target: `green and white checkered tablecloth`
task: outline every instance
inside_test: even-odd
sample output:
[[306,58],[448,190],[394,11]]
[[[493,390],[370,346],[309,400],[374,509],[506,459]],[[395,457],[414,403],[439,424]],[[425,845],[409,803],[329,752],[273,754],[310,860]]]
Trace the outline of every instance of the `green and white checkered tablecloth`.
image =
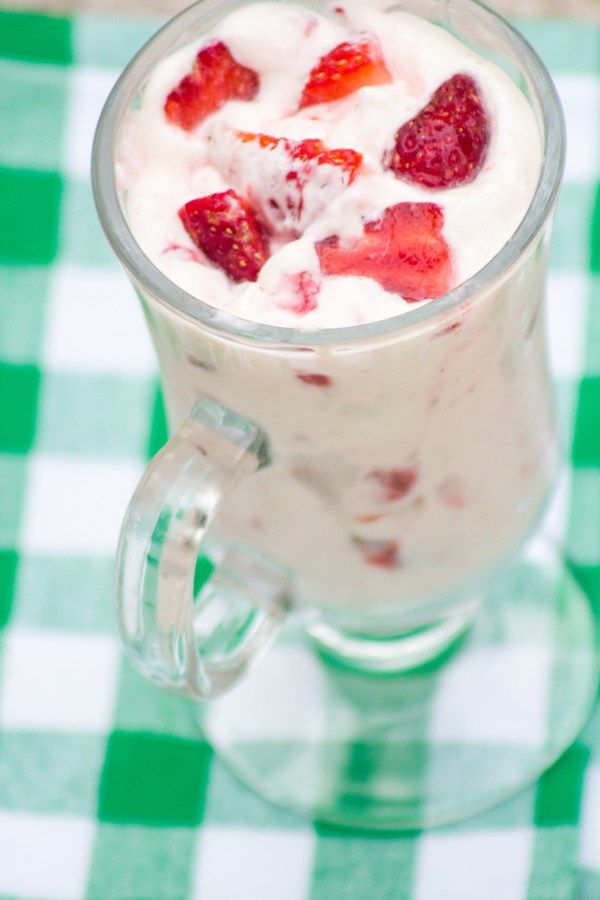
[[[111,603],[112,554],[125,503],[147,460],[165,438],[164,423],[153,355],[133,293],[102,238],[92,207],[88,171],[92,132],[103,101],[119,69],[156,24],[82,15],[71,20],[0,11],[0,896],[4,898],[82,898],[147,900],[190,897],[219,900],[600,900],[600,708],[576,743],[534,787],[494,811],[456,827],[424,833],[384,836],[352,834],[303,822],[274,809],[237,784],[198,737],[186,702],[163,695],[143,682],[124,661],[115,640]],[[569,132],[568,166],[554,237],[549,295],[551,350],[570,462],[567,492],[559,506],[566,523],[565,551],[575,574],[600,609],[600,28],[552,21],[521,24],[554,73],[565,107]]]

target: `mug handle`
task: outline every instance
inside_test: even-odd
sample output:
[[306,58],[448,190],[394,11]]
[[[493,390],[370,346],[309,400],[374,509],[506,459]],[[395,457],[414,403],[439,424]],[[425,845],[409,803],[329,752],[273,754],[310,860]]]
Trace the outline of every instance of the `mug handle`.
[[268,440],[259,427],[230,412],[213,399],[203,398],[195,405],[184,424],[151,461],[132,498],[121,529],[116,566],[116,607],[119,629],[128,655],[140,674],[161,687],[201,700],[215,697],[237,682],[246,670],[271,643],[291,606],[292,580],[289,571],[259,555],[235,546],[229,549],[196,599],[194,595],[194,576],[199,552],[208,528],[224,497],[239,483],[270,462]]

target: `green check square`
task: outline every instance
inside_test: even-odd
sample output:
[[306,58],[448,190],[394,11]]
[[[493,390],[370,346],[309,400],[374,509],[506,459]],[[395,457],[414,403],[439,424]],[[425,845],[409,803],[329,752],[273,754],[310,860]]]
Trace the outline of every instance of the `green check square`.
[[590,266],[591,246],[591,223],[596,197],[596,184],[567,182],[563,186],[559,195],[554,225],[550,257],[553,270],[573,270],[588,271]]
[[577,381],[569,380],[558,382],[555,386],[555,397],[561,438],[565,443],[572,434],[576,416],[579,382]]
[[63,132],[69,92],[69,70],[52,67],[25,66],[19,63],[0,60],[0,123],[19,122],[18,129],[7,127],[0,128],[0,163],[5,166],[49,170],[59,170],[63,161]]
[[528,827],[532,820],[535,801],[535,786],[520,791],[517,795],[475,816],[452,825],[452,830],[457,833],[467,833],[473,830],[503,830],[518,827]]
[[13,597],[19,557],[15,551],[11,550],[0,550],[0,628],[5,627],[10,618],[13,604]]
[[575,20],[530,18],[526,20],[517,20],[516,26],[532,44],[553,74],[564,73],[600,73],[600,47],[597,30]]
[[600,183],[598,183],[596,190],[594,206],[592,215],[591,230],[591,249],[590,268],[595,273],[600,273]]
[[16,265],[36,265],[51,263],[57,254],[62,182],[61,176],[57,172],[0,168],[0,205],[3,217],[3,226],[0,230],[0,262]]
[[571,564],[570,569],[589,598],[596,613],[596,617],[600,620],[600,565],[581,565]]
[[550,827],[566,825],[576,825],[579,819],[579,812],[583,781],[589,757],[589,750],[578,742],[570,747],[554,765],[542,775],[538,783],[534,817],[536,825],[542,827]]
[[573,900],[598,900],[600,897],[600,871],[583,870],[578,873],[577,883],[578,885],[577,892],[574,896]]
[[195,832],[187,828],[148,828],[130,825],[101,824],[97,825],[96,837],[86,895],[87,900],[156,900],[173,900],[190,896],[191,872],[195,846]]
[[148,428],[148,416],[153,397],[154,385],[152,378],[122,377],[111,375],[90,375],[79,372],[71,373],[47,371],[45,375],[40,396],[37,447],[41,450],[52,453],[83,454],[98,457],[130,456],[137,458],[145,454]]
[[319,828],[314,860],[310,900],[330,900],[339,898],[345,900],[364,900],[375,897],[379,900],[413,900],[413,870],[417,857],[418,838],[411,834],[383,836],[379,835],[358,835],[331,828]]
[[119,731],[166,734],[186,739],[197,740],[200,728],[194,715],[194,707],[184,697],[159,690],[138,674],[127,660],[123,659],[113,717],[114,728]]
[[149,458],[153,457],[162,447],[166,442],[168,438],[168,429],[163,395],[161,389],[157,386],[155,390],[150,422],[150,428],[147,449],[147,454]]
[[61,629],[69,633],[78,632],[112,633],[114,629],[114,616],[112,604],[114,568],[114,560],[110,557],[88,557],[44,556],[24,554],[20,557],[19,576],[15,594],[14,622],[31,629]]
[[600,467],[600,377],[582,378],[579,389],[577,417],[572,453],[573,462],[575,466],[584,467]]
[[212,761],[203,824],[213,826],[229,827],[244,826],[255,829],[266,829],[284,831],[292,831],[298,829],[298,817],[284,810],[266,803],[255,793],[238,781],[220,761],[217,754]]
[[60,243],[61,260],[81,265],[117,267],[117,262],[99,224],[95,211],[90,182],[65,177],[63,192]]
[[597,702],[578,740],[581,743],[590,751],[590,760],[597,766],[600,762],[600,703]]
[[109,737],[99,791],[98,818],[106,822],[169,826],[195,826],[202,820],[210,766],[211,750],[207,744],[200,741],[192,742],[169,736],[140,732],[115,731]]
[[[587,308],[586,327],[585,356],[585,372],[589,375],[600,375],[600,273],[590,277],[591,288],[590,297]],[[600,253],[600,246],[597,251]],[[598,239],[600,242],[600,234]]]
[[51,269],[47,267],[20,267],[0,266],[0,358],[6,362],[23,363],[38,362],[45,325],[46,300]]
[[72,733],[63,734],[44,731],[14,731],[3,729],[1,741],[0,764],[0,804],[2,808],[32,813],[93,816],[95,812],[98,780],[103,760],[104,736]]
[[576,824],[536,829],[534,833],[533,856],[529,879],[529,889],[523,896],[524,900],[547,900],[585,900],[575,891],[578,880],[578,870],[573,864],[579,848],[579,834]]
[[600,517],[598,513],[600,506],[600,471],[594,468],[574,468],[571,475],[571,512],[566,542],[566,552],[571,563],[589,565],[597,565],[600,561]]
[[78,65],[116,69],[120,70],[128,63],[132,56],[164,23],[164,18],[127,19],[119,16],[119,26],[116,30],[113,20],[105,15],[86,14],[85,16],[78,16],[73,22],[73,45],[75,58]]
[[26,480],[26,458],[15,454],[0,454],[0,492],[1,504],[0,527],[0,548],[12,549],[18,546],[18,541],[21,523],[22,510]]
[[0,56],[38,63],[52,63],[66,66],[72,61],[71,40],[71,21],[65,18],[27,13],[0,11]]
[[0,363],[0,395],[2,406],[2,415],[0,419],[0,451],[26,453],[32,447],[35,435],[40,376],[39,370],[33,366],[24,365],[16,366]]

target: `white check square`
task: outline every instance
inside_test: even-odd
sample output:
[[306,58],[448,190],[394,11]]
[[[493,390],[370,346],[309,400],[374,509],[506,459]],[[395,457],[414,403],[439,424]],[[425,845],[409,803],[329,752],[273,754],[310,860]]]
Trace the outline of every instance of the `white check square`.
[[562,102],[565,115],[567,136],[567,147],[565,179],[571,182],[594,182],[598,175],[598,162],[600,158],[600,80],[596,77],[584,74],[563,74],[555,76],[555,82]]
[[105,101],[118,75],[118,71],[82,66],[77,66],[70,71],[70,92],[64,141],[64,161],[66,172],[73,177],[87,180],[89,178],[93,137],[98,119]]
[[74,458],[38,454],[33,457],[29,467],[23,518],[21,542],[23,549],[30,553],[66,555],[87,554],[98,556],[112,555],[116,548],[120,527],[127,505],[142,472],[142,464],[130,460]]
[[511,830],[467,831],[460,833],[430,832],[423,835],[419,840],[413,900],[501,900],[522,900],[526,895],[533,843],[532,832],[526,828],[516,828]]
[[0,892],[2,896],[33,897],[43,900],[78,900],[85,896],[86,885],[94,834],[94,826],[91,821],[76,817],[52,815],[34,815],[0,810]]
[[550,503],[543,520],[541,531],[544,536],[549,536],[558,546],[563,546],[568,533],[572,485],[570,475],[570,470],[563,468],[556,484]]
[[[243,680],[221,698],[217,704],[211,704],[208,713],[210,720],[210,730],[219,742],[227,743],[239,741],[265,740],[286,741],[317,741],[325,736],[327,725],[324,711],[327,707],[325,700],[326,686],[321,667],[316,657],[308,647],[277,646],[272,648],[253,672],[251,681]],[[257,693],[264,699],[258,721],[253,709],[252,697]],[[308,709],[315,711],[309,716],[303,716],[300,711]]]
[[599,763],[593,763],[587,769],[584,784],[580,828],[580,839],[579,862],[585,868],[600,873],[600,767]]
[[[542,745],[546,737],[547,700],[550,677],[550,655],[548,649],[524,643],[508,650],[503,647],[487,647],[453,659],[442,672],[432,705],[430,723],[430,736],[433,741],[440,742],[511,745],[518,747]],[[523,633],[527,633],[527,616],[524,610]]]
[[588,297],[590,290],[590,281],[582,272],[554,272],[549,276],[547,291],[547,328],[551,366],[554,376],[561,379],[579,379],[584,371],[585,328]]
[[55,632],[39,632],[13,628],[8,633],[4,649],[0,690],[0,728],[16,730],[93,732],[102,733],[110,729],[118,676],[119,656],[116,640],[110,636]]
[[56,266],[52,275],[43,357],[43,362],[47,367],[62,371],[111,373],[136,375],[153,373],[156,369],[155,356],[138,301],[126,275],[116,268],[88,267],[69,264]]
[[219,828],[208,826],[201,829],[195,870],[193,900],[265,900],[304,900],[308,897],[312,866],[314,839],[312,830],[294,831],[253,830],[245,828]]

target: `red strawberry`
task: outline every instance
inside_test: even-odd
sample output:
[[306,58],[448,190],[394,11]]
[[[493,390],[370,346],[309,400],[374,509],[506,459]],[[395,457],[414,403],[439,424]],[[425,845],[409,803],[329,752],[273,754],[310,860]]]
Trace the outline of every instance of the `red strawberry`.
[[438,297],[450,289],[452,281],[452,268],[449,248],[442,234],[443,211],[434,203],[400,203],[385,210],[381,219],[366,224],[362,238],[347,248],[340,245],[339,237],[333,236],[317,243],[316,248],[323,274],[366,276],[378,282],[385,290],[398,293],[407,301]]
[[385,491],[385,498],[389,503],[403,498],[408,494],[416,481],[417,477],[417,471],[413,468],[394,468],[392,469],[376,469],[369,473],[368,477],[377,481]]
[[400,553],[399,542],[392,540],[371,540],[355,537],[353,541],[362,553],[365,562],[371,565],[381,568],[390,570],[397,568],[400,564]]
[[471,77],[463,74],[457,74],[446,81],[438,88],[427,105],[412,119],[402,125],[395,135],[395,147],[383,162],[398,177],[431,188],[452,187],[469,182],[475,178],[484,163],[490,136],[489,123],[478,88]]
[[255,281],[269,254],[267,242],[255,213],[247,200],[232,190],[227,190],[190,201],[181,208],[178,214],[188,234],[196,246],[200,248],[209,259],[218,266],[234,281]]
[[277,232],[299,235],[304,229],[336,195],[340,193],[353,181],[362,162],[362,154],[348,148],[330,149],[319,139],[293,140],[264,134],[237,131],[220,122],[209,133],[209,161],[222,172],[223,176],[238,189],[252,197],[265,221]]
[[300,108],[320,103],[336,101],[354,92],[363,86],[384,84],[392,82],[392,78],[386,66],[381,49],[375,39],[366,37],[341,43],[320,59],[309,75],[300,99]]
[[239,64],[233,57],[225,44],[217,40],[208,44],[198,52],[191,73],[185,76],[167,97],[164,108],[166,116],[170,122],[186,130],[192,130],[209,115],[217,110],[229,100],[250,100],[254,98],[259,88],[258,75],[252,70]]

